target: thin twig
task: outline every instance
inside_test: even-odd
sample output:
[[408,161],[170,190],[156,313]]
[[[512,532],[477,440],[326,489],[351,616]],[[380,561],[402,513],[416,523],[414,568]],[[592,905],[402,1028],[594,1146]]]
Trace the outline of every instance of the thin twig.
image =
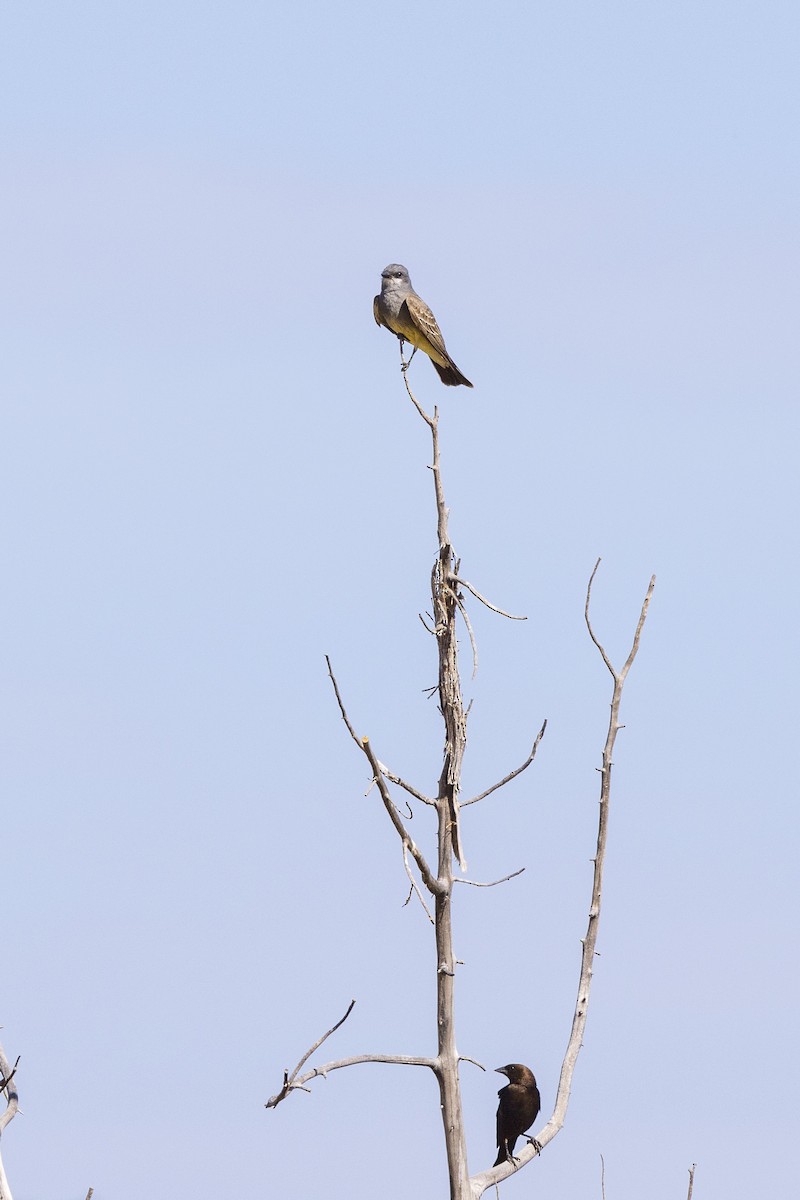
[[333,673],[329,656],[325,654],[325,658],[328,669],[328,673],[334,688],[336,698],[340,711],[340,713],[351,737],[356,744],[360,746],[360,740],[353,727],[348,717],[339,691],[337,682]]
[[310,1057],[324,1042],[330,1036],[346,1021],[352,1011],[356,1001],[352,999],[347,1010],[342,1018],[316,1041],[300,1060],[289,1076],[289,1082],[294,1080],[305,1063]]
[[424,617],[422,613],[418,613],[418,616],[426,631],[427,632],[432,635],[435,635],[435,631],[427,622]]
[[527,869],[523,867],[512,873],[502,878],[492,882],[479,882],[458,877],[455,877],[453,882],[482,888],[495,886],[512,879],[522,874]]
[[485,1066],[476,1060],[467,1056],[459,1055],[459,1062],[467,1062],[477,1067],[483,1071],[486,1072]]
[[392,783],[402,788],[419,801],[430,806],[435,807],[435,801],[418,790],[391,771],[382,763],[380,763],[381,774]]
[[605,1167],[603,1155],[600,1155],[601,1161],[601,1194],[602,1200],[605,1200],[606,1196],[605,1189]]
[[[435,924],[434,919],[429,910],[426,904],[423,896],[413,876],[408,858],[407,847],[404,841],[402,849],[404,865],[411,885],[412,891],[416,894],[431,924]],[[411,891],[408,898],[405,903],[408,904],[411,896]]]
[[500,781],[496,783],[478,795],[469,799],[460,802],[462,807],[478,802],[505,785],[524,772],[533,761],[547,726],[547,720],[545,720],[533,744],[530,754],[522,765],[510,773]]
[[[432,894],[438,894],[441,888],[426,861],[421,851],[406,828],[388,789],[382,766],[373,751],[368,737],[359,738],[356,733],[347,715],[336,680],[332,670],[329,657],[326,655],[329,676],[332,682],[341,715],[352,738],[366,756],[373,771],[373,781],[378,788],[385,807],[401,839],[408,847],[417,864],[424,882]],[[421,793],[416,793],[418,799],[429,802]]]
[[696,1164],[692,1164],[692,1166],[689,1170],[689,1184],[688,1191],[687,1200],[691,1200],[692,1197],[694,1178],[696,1168]]
[[432,894],[437,895],[441,890],[441,886],[431,870],[423,854],[406,828],[389,792],[386,782],[380,770],[380,765],[373,751],[368,738],[364,736],[359,743],[369,762],[375,774],[376,782],[386,809],[403,843],[407,845],[417,865],[425,885]]
[[7,1087],[15,1076],[20,1059],[21,1056],[18,1056],[8,1076],[0,1080],[0,1091],[5,1092]]
[[492,611],[502,616],[512,620],[523,621],[528,620],[527,616],[516,616],[494,605],[490,602],[472,585],[469,582],[458,576],[454,576],[453,581],[466,588],[477,599]]
[[473,667],[472,678],[474,679],[477,673],[478,665],[478,653],[476,640],[474,634],[466,608],[461,597],[448,586],[446,589],[453,598],[461,614],[468,632],[472,652],[473,662]]
[[434,407],[434,417],[432,418],[428,415],[417,400],[412,391],[409,384],[407,372],[411,359],[406,362],[403,355],[402,341],[400,351],[404,384],[411,400],[419,414],[432,430],[434,429],[438,419],[438,409]]

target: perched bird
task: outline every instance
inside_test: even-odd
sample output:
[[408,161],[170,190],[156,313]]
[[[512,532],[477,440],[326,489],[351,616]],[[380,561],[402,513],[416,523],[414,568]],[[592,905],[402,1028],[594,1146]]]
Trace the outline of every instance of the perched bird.
[[518,1137],[531,1127],[540,1111],[541,1101],[535,1077],[529,1068],[521,1064],[509,1064],[496,1070],[509,1078],[509,1084],[498,1091],[499,1103],[497,1114],[497,1135],[498,1157],[493,1165],[497,1166],[513,1158],[513,1151]]
[[463,385],[472,388],[472,384],[460,371],[447,351],[445,343],[435,318],[429,307],[413,290],[406,266],[391,264],[382,271],[381,293],[374,298],[373,308],[376,324],[385,326],[399,338],[402,346],[405,340],[414,346],[411,358],[418,348],[429,356],[443,383],[449,386]]

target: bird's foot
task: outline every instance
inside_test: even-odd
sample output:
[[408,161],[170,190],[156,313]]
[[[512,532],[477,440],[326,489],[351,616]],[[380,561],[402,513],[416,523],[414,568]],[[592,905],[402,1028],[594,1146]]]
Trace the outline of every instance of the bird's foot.
[[537,1155],[541,1155],[543,1147],[540,1142],[534,1137],[530,1135],[524,1134],[529,1144],[533,1146]]

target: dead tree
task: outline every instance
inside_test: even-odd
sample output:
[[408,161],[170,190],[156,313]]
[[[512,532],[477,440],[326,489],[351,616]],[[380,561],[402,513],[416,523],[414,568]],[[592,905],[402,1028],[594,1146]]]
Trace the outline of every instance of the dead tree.
[[[16,1088],[13,1083],[19,1061],[18,1057],[12,1068],[7,1060],[2,1046],[0,1046],[0,1093],[6,1098],[6,1107],[0,1116],[0,1136],[18,1111],[18,1096]],[[12,1200],[12,1195],[5,1172],[1,1155],[0,1157],[0,1200]]]
[[[565,1120],[572,1079],[586,1022],[600,910],[614,742],[619,728],[619,710],[624,682],[635,658],[655,581],[651,578],[626,663],[618,670],[613,666],[590,624],[589,611],[592,585],[600,562],[595,563],[587,588],[585,615],[588,631],[613,679],[610,721],[600,769],[600,812],[588,927],[583,943],[578,995],[553,1112],[549,1119],[514,1160],[469,1176],[459,1077],[459,1062],[469,1060],[457,1052],[454,1015],[456,961],[453,949],[452,906],[454,884],[471,882],[453,874],[453,859],[466,871],[460,809],[478,802],[517,777],[532,764],[547,725],[544,721],[524,762],[477,796],[461,799],[461,772],[466,743],[467,719],[462,696],[456,633],[457,617],[462,618],[470,640],[474,667],[477,663],[476,644],[466,605],[466,593],[501,616],[519,620],[491,603],[461,575],[461,565],[448,534],[448,514],[441,475],[437,408],[431,418],[411,393],[403,359],[403,374],[409,397],[431,434],[438,543],[431,579],[432,632],[438,647],[438,701],[444,724],[443,762],[436,795],[431,797],[396,774],[380,760],[368,737],[358,735],[347,713],[330,661],[326,660],[339,709],[350,736],[368,760],[372,782],[400,839],[404,864],[412,888],[434,927],[436,946],[438,1051],[436,1057],[364,1054],[334,1061],[302,1072],[309,1058],[348,1017],[355,1001],[339,1021],[312,1045],[292,1071],[285,1070],[281,1089],[265,1103],[273,1109],[294,1090],[308,1090],[309,1081],[339,1069],[367,1062],[424,1067],[433,1072],[439,1088],[449,1175],[451,1200],[475,1200],[491,1187],[527,1165],[558,1132]],[[435,869],[413,838],[393,796],[398,788],[415,800],[435,810],[437,823],[437,852]]]

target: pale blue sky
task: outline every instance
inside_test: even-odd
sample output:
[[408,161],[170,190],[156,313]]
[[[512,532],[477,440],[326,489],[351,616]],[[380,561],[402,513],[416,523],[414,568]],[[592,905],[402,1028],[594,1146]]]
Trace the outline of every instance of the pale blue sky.
[[[322,1059],[367,1051],[430,1053],[436,1045],[432,939],[408,892],[398,845],[338,716],[323,665],[330,653],[354,724],[393,768],[430,790],[441,766],[433,651],[420,623],[435,545],[427,434],[404,396],[395,340],[374,325],[370,306],[384,264],[405,262],[475,391],[444,389],[424,358],[411,368],[421,402],[441,405],[445,484],[464,575],[495,601],[531,618],[513,626],[472,607],[482,661],[475,683],[464,787],[477,791],[523,759],[544,716],[550,723],[536,765],[519,784],[467,812],[463,837],[475,879],[529,869],[506,888],[457,893],[459,1050],[491,1067],[518,1059],[534,1066],[549,1114],[571,1019],[587,904],[609,679],[581,623],[586,581],[598,554],[595,625],[613,657],[624,658],[651,572],[659,583],[625,698],[594,993],[566,1129],[503,1195],[599,1197],[602,1152],[608,1200],[680,1200],[696,1161],[695,1200],[788,1194],[795,1172],[798,792],[798,339],[800,14],[792,3],[404,4],[36,3],[5,5],[2,27],[4,417],[0,464],[2,496],[3,1045],[20,1063],[21,1116],[5,1132],[2,1151],[16,1200],[171,1198],[440,1197],[447,1191],[434,1080],[422,1072],[369,1066],[339,1073],[270,1113],[262,1105],[304,1050],[356,997],[357,1007]],[[463,1069],[471,1169],[490,1164],[498,1077]]]

